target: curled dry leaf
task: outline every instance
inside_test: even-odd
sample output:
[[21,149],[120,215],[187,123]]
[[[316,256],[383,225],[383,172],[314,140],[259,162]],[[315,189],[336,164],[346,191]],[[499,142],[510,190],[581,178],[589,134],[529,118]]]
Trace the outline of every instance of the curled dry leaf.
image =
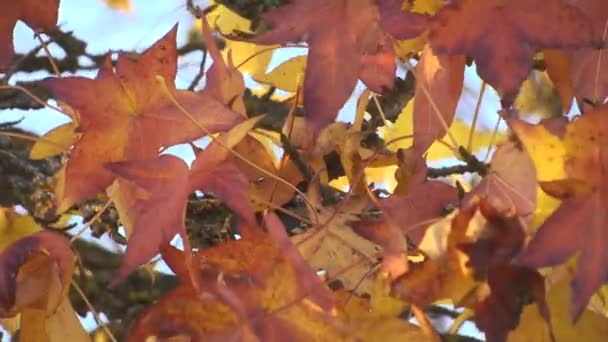
[[339,280],[345,289],[352,290],[356,293],[364,293],[369,292],[370,283],[380,262],[380,257],[382,253],[382,247],[356,233],[350,225],[354,222],[359,221],[358,215],[368,206],[367,201],[363,198],[354,199],[347,205],[335,208],[322,208],[318,214],[319,224],[308,229],[305,233],[293,236],[292,241],[298,248],[304,259],[315,269],[326,271],[330,280]]
[[30,216],[16,213],[13,209],[0,208],[0,234],[4,243],[0,250],[0,289],[0,317],[5,318],[20,314],[20,338],[29,341],[61,341],[67,338],[71,341],[89,341],[89,336],[80,324],[67,296],[75,260],[68,240],[59,233],[41,229]]
[[[15,242],[1,252],[0,257],[0,271],[2,275],[0,279],[1,286],[3,290],[0,294],[0,302],[1,308],[0,313],[4,316],[11,316],[15,314],[15,304],[20,304],[24,305],[28,303],[36,300],[36,298],[26,299],[21,299],[22,303],[17,303],[17,291],[20,285],[17,275],[21,266],[27,262],[29,258],[38,253],[41,252],[49,256],[53,263],[57,265],[57,270],[59,274],[64,295],[69,287],[73,267],[75,259],[70,247],[67,239],[60,234],[49,231],[40,231],[23,238]],[[40,292],[35,291],[29,294],[25,294],[30,296],[40,295]]]

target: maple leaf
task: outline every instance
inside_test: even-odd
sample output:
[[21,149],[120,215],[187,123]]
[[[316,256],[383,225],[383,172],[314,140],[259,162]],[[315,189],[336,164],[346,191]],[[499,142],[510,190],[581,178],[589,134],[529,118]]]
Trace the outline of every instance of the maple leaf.
[[520,86],[527,76],[532,67],[532,60],[535,53],[541,48],[575,48],[590,44],[592,37],[591,25],[585,15],[575,7],[560,0],[541,1],[535,0],[486,1],[454,0],[443,8],[432,18],[429,39],[435,53],[453,55],[467,55],[474,58],[479,76],[499,91],[503,107],[509,107],[514,101]]
[[[244,122],[219,138],[228,144],[221,147],[217,141],[199,153],[190,170],[185,162],[179,158],[171,155],[162,155],[156,159],[146,160],[133,160],[106,164],[105,167],[136,186],[133,190],[126,194],[122,193],[112,197],[121,199],[117,206],[126,210],[129,219],[121,216],[130,233],[128,246],[120,269],[110,286],[114,286],[134,270],[157,254],[162,245],[169,243],[177,233],[183,240],[185,250],[191,250],[185,227],[185,216],[188,197],[195,190],[201,190],[208,194],[212,194],[223,200],[250,225],[255,225],[255,218],[249,202],[248,181],[243,173],[232,163],[226,160],[228,153],[224,147],[230,148],[246,135],[250,128],[263,117],[257,117]],[[125,191],[129,189],[127,185],[116,191]],[[186,264],[190,265],[190,260],[186,260]]]
[[[589,44],[584,47],[568,53],[552,50],[543,52],[547,68],[547,73],[555,84],[565,109],[569,109],[573,96],[577,97],[580,105],[584,99],[588,99],[595,103],[602,103],[608,94],[608,79],[600,68],[608,62],[605,46],[597,48],[596,44]],[[583,0],[578,0],[570,2],[587,15],[592,26],[594,43],[599,43],[606,40],[605,24],[608,19],[608,3],[603,1]]]
[[[606,144],[608,122],[606,118],[608,106],[604,105],[594,111],[587,113],[569,124],[565,131],[563,141],[553,141],[549,146],[561,153],[553,153],[552,158],[561,157],[561,167],[567,174],[558,174],[561,178],[547,179],[540,183],[542,189],[551,195],[564,199],[560,206],[543,224],[527,247],[518,258],[518,263],[531,267],[551,266],[564,262],[575,253],[580,251],[577,271],[572,280],[573,293],[570,313],[574,319],[579,317],[593,293],[608,279],[608,253],[601,243],[608,237],[606,190],[605,172],[608,164],[608,159],[603,149]],[[529,151],[532,143],[530,134],[539,134],[516,121],[512,126]]]
[[360,235],[351,227],[351,222],[359,221],[357,215],[365,209],[368,203],[361,197],[342,208],[322,208],[318,214],[320,222],[328,222],[308,229],[305,233],[293,236],[292,241],[303,257],[313,268],[326,270],[329,279],[340,281],[345,289],[353,290],[357,293],[364,293],[368,292],[372,278],[373,271],[379,263],[382,251],[382,247]]
[[446,132],[445,127],[450,127],[454,118],[457,104],[461,94],[464,78],[465,56],[448,56],[435,54],[429,45],[423,49],[420,61],[415,67],[416,87],[414,99],[413,119],[414,131],[414,147],[422,154],[430,147],[435,140],[443,137]]
[[18,19],[21,20],[36,31],[40,30],[50,32],[54,30],[56,25],[58,14],[59,0],[26,0],[15,2],[8,0],[2,0],[0,3],[0,11],[2,15],[0,18],[0,71],[5,71],[8,67],[14,53],[13,42],[13,31]]
[[350,323],[355,329],[353,335],[362,341],[400,341],[404,340],[421,341],[433,341],[433,339],[427,336],[420,327],[408,322],[400,317],[406,308],[407,304],[403,301],[393,297],[388,293],[390,289],[388,285],[388,281],[379,274],[374,281],[370,290],[369,296],[361,297],[354,294],[343,289],[336,291],[336,296],[338,300],[340,309],[340,314],[344,316],[346,321]]
[[[176,90],[172,83],[175,78],[177,56],[175,39],[177,26],[134,60],[124,53],[119,55],[114,73],[109,55],[94,79],[79,77],[49,78],[41,82],[48,86],[57,98],[77,110],[80,118],[78,130],[83,135],[74,146],[66,165],[64,195],[60,200],[59,211],[63,211],[75,203],[86,199],[107,188],[116,177],[102,166],[106,163],[124,160],[154,158],[160,147],[191,141],[205,134],[173,103],[172,96],[201,125],[211,132],[227,130],[242,119],[239,115],[208,95]],[[158,84],[158,76],[167,82],[166,87]]]
[[[277,44],[304,39],[310,45],[304,82],[304,104],[308,118],[308,125],[315,136],[327,125],[335,119],[338,111],[350,96],[360,75],[364,75],[362,79],[369,86],[374,86],[373,91],[380,93],[383,87],[391,88],[395,72],[394,52],[385,46],[392,46],[392,38],[385,34],[380,23],[380,12],[376,2],[369,0],[339,0],[333,1],[317,0],[313,1],[297,0],[266,13],[264,17],[275,28],[257,36],[255,41],[259,44]],[[418,21],[412,20],[413,29],[409,32],[402,27],[410,28],[409,21],[402,23],[400,29],[404,36],[412,33],[412,37],[418,35],[423,28]],[[400,17],[396,16],[396,20],[402,17],[419,19],[419,15],[403,12]],[[374,75],[370,70],[382,70],[381,74]]]
[[288,183],[294,186],[298,185],[303,179],[301,174],[291,159],[285,156],[279,167],[275,166],[273,158],[268,152],[261,142],[251,136],[247,136],[240,142],[234,146],[234,151],[243,156],[247,156],[249,160],[255,161],[255,167],[234,156],[230,158],[235,165],[243,172],[249,181],[249,186],[250,196],[253,203],[254,210],[259,211],[266,209],[269,205],[282,206],[291,200],[295,194],[295,190],[284,183],[274,178],[269,177],[269,174],[279,177]]
[[238,113],[246,116],[245,105],[243,101],[243,94],[245,90],[245,85],[243,75],[234,67],[231,54],[228,54],[228,65],[226,65],[217,45],[216,40],[212,37],[210,28],[206,17],[202,16],[202,25],[203,37],[207,51],[213,60],[213,64],[206,73],[206,80],[205,87],[202,92],[210,95],[219,101],[225,104],[229,104]]
[[412,184],[406,194],[394,195],[380,201],[381,207],[389,224],[399,228],[399,230],[410,237],[415,243],[419,242],[423,235],[426,227],[431,224],[433,219],[441,218],[446,209],[457,206],[458,200],[457,192],[455,188],[439,181],[427,181],[416,184]]
[[[197,263],[198,275],[207,286],[198,293],[186,282],[181,282],[179,287],[168,294],[158,302],[144,311],[131,332],[130,340],[139,340],[151,335],[166,337],[182,334],[188,335],[197,340],[220,340],[230,338],[241,340],[274,340],[287,338],[291,340],[310,340],[329,339],[341,341],[346,339],[346,334],[339,326],[335,317],[329,313],[333,306],[333,296],[329,290],[303,261],[294,260],[297,254],[286,252],[268,235],[257,229],[251,229],[251,236],[200,252],[194,256]],[[266,222],[275,233],[284,228],[276,225],[279,220],[275,217]],[[172,248],[163,254],[178,254],[167,259],[179,261],[181,252]],[[312,292],[301,284],[316,284]]]
[[531,223],[536,206],[538,188],[537,183],[536,170],[532,160],[524,150],[514,142],[507,142],[498,146],[493,156],[488,169],[488,173],[477,186],[468,193],[464,201],[465,202],[476,197],[482,197],[487,199],[499,212],[514,213],[524,221],[522,221],[528,228]]
[[549,326],[551,336],[553,336],[548,305],[545,298],[544,278],[535,270],[508,265],[502,265],[489,270],[487,281],[490,293],[485,297],[474,304],[476,325],[483,331],[488,341],[505,341],[510,331],[515,329],[520,324],[520,316],[524,306],[530,304],[531,299],[537,303],[540,315]]
[[560,341],[574,341],[579,340],[583,341],[598,342],[604,341],[608,333],[608,318],[602,315],[587,309],[582,313],[580,319],[574,324],[568,314],[572,293],[569,284],[571,276],[569,273],[567,276],[550,283],[546,296],[546,300],[550,313],[551,327],[542,323],[547,321],[542,315],[541,309],[537,303],[526,306],[521,314],[519,325],[508,335],[508,341],[518,342],[521,341],[547,341],[551,340]]

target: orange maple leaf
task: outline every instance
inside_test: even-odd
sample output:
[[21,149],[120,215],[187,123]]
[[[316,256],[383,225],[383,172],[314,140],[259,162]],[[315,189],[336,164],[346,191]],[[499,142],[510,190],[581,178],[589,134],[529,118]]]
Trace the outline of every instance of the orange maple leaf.
[[[189,142],[206,134],[173,103],[172,97],[201,125],[210,132],[225,131],[243,119],[211,96],[175,89],[173,83],[177,70],[176,26],[134,61],[128,54],[119,54],[115,73],[109,56],[95,79],[80,77],[52,78],[41,81],[53,91],[57,99],[77,110],[80,118],[78,129],[83,135],[73,148],[66,166],[65,192],[59,207],[60,212],[74,204],[88,198],[105,189],[113,182],[116,176],[103,167],[104,163],[135,159],[139,160],[156,157],[160,147]],[[160,76],[166,82],[166,86],[159,84]]]
[[0,29],[0,71],[6,70],[14,53],[13,49],[13,30],[18,19],[21,20],[33,29],[49,32],[54,30],[56,25],[58,14],[59,0],[24,0],[20,1],[0,0]]

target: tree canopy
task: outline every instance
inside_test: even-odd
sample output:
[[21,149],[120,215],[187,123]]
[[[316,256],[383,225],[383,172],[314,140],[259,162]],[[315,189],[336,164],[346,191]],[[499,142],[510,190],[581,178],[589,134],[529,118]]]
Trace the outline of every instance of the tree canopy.
[[[608,73],[606,69],[608,2],[599,0],[247,0],[186,1],[177,9],[192,18],[192,27],[175,25],[143,50],[113,50],[98,55],[90,50],[88,41],[64,29],[57,16],[66,4],[58,0],[0,1],[0,325],[11,338],[26,341],[148,340],[219,341],[571,341],[603,341],[608,332],[608,188],[602,179],[608,163],[601,146],[608,146]],[[29,110],[27,117],[44,108],[57,111],[70,120],[38,136],[16,121],[2,118],[11,109]],[[39,45],[27,53],[15,53],[13,31],[18,20],[32,29]],[[186,86],[177,79],[185,60],[197,61]],[[103,0],[117,11],[133,11],[129,0]],[[91,330],[78,319],[91,313],[98,324]],[[180,144],[193,156],[190,160],[171,149]],[[105,236],[105,246],[92,241]],[[162,260],[170,272],[158,268]]]

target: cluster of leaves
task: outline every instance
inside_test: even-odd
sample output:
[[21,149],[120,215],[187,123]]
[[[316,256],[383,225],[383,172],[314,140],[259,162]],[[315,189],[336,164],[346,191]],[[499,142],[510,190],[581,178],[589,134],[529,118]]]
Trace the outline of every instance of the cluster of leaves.
[[[54,211],[59,215],[98,195],[115,204],[128,243],[122,264],[109,287],[114,287],[159,254],[177,276],[179,285],[143,311],[128,333],[131,341],[179,336],[197,340],[364,340],[440,340],[440,336],[423,309],[444,302],[466,309],[449,332],[457,334],[460,322],[470,316],[489,341],[600,339],[608,333],[602,285],[608,281],[608,207],[603,180],[608,161],[601,150],[608,136],[607,82],[601,69],[608,16],[608,3],[597,0],[453,0],[446,3],[432,0],[294,0],[263,13],[264,25],[244,36],[249,27],[223,28],[214,10],[228,11],[218,4],[210,13],[190,8],[201,20],[201,36],[214,63],[204,74],[206,84],[199,91],[175,89],[178,58],[175,27],[140,54],[119,53],[115,60],[108,54],[94,78],[58,75],[41,81],[72,121],[50,131],[35,144],[30,157],[37,160],[65,153],[66,159],[54,178]],[[12,238],[0,240],[0,317],[21,316],[20,338],[87,340],[67,297],[76,258],[65,235],[41,227],[15,207],[0,210],[0,229]],[[497,146],[489,166],[460,144],[451,133],[463,87],[465,66],[473,60],[479,77],[498,92],[509,135]],[[207,249],[193,248],[185,227],[188,200],[201,197],[220,199],[237,218],[231,240]],[[399,61],[416,77],[413,101],[396,118],[409,121],[410,133],[373,146],[366,143],[369,134],[384,134],[365,111],[373,100],[385,125],[389,125],[377,95],[392,91]],[[540,59],[565,110],[576,99],[584,113],[572,120],[563,115],[536,123],[526,121],[517,98]],[[246,90],[242,70],[266,86],[288,92],[288,97],[268,94],[292,109],[277,131],[260,128],[264,115],[255,115],[245,103]],[[1,24],[9,33],[18,19],[39,31],[54,31],[59,1],[22,1],[17,3],[0,0]],[[268,51],[304,42],[309,54],[289,60],[267,73]],[[439,145],[445,145],[462,164],[439,173],[426,165]],[[360,95],[352,124],[336,122],[336,117],[360,80],[368,89]],[[384,194],[373,187],[371,169],[390,166],[394,172],[395,188]],[[341,192],[326,165],[327,155],[336,155],[349,190]],[[163,150],[177,144],[190,144],[196,157],[191,165]],[[0,69],[8,70],[12,53],[11,36],[0,37]],[[450,177],[432,180],[463,170],[480,175],[471,187]],[[206,14],[227,38],[227,53],[218,48]],[[248,46],[256,57],[238,61],[230,49]],[[299,222],[299,229],[286,229],[278,214]],[[170,245],[176,234],[182,238],[183,251]],[[277,160],[272,147],[283,147],[285,154]],[[416,316],[419,325],[408,323],[409,311]],[[202,148],[198,141],[205,136],[212,142]],[[294,202],[304,210],[293,212]]]

